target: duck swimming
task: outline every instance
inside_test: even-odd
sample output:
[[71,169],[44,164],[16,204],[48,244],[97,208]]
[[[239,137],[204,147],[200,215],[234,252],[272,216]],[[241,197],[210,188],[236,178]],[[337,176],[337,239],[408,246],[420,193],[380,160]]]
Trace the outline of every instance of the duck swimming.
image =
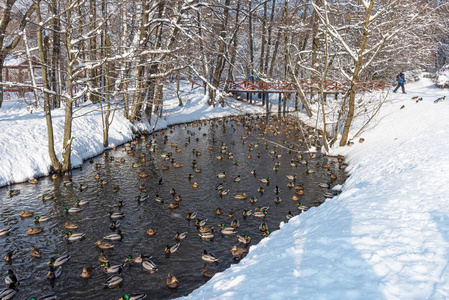
[[65,236],[65,238],[66,236],[68,241],[78,241],[84,238],[87,235],[84,233],[73,233],[70,231],[69,230]]
[[82,209],[77,207],[69,208],[70,207],[65,207],[65,212],[68,213],[77,213],[81,211],[82,211]]
[[102,285],[109,287],[107,288],[112,288],[118,285],[119,284],[123,281],[121,274],[122,271],[120,270],[119,274],[116,274],[108,278],[104,284]]
[[123,233],[125,233],[120,230],[117,230],[116,233],[110,234],[104,237],[103,238],[103,239],[115,241],[118,240],[122,240],[123,238]]
[[41,227],[32,227],[34,228],[29,228],[27,232],[28,235],[33,235],[43,232],[45,229]]
[[9,189],[8,194],[10,197],[20,194],[20,190],[10,190]]
[[209,253],[205,250],[204,249],[202,256],[202,260],[203,260],[207,262],[218,262],[218,258],[214,255],[215,254]]
[[110,265],[110,263],[108,262],[101,266],[104,266],[103,271],[103,272],[107,274],[120,273],[122,272],[122,268],[126,265],[125,264],[115,265]]
[[248,250],[243,248],[239,248],[235,244],[231,250],[232,255],[235,256],[242,256],[240,255],[244,254],[248,253]]
[[168,244],[164,250],[165,254],[170,254],[178,251],[178,249],[180,245],[179,241],[178,243],[175,244],[170,246]]
[[151,272],[152,273],[153,273],[159,270],[156,264],[149,258],[143,258],[142,263],[142,268]]
[[41,216],[35,216],[34,220],[32,221],[37,222],[45,222],[51,219],[51,218],[52,217],[43,215]]
[[88,278],[92,276],[95,272],[95,268],[94,268],[91,266],[87,267],[83,267],[83,269],[81,275],[82,278]]
[[32,246],[31,248],[30,255],[35,258],[41,258],[42,256],[42,252],[36,247]]
[[25,218],[34,216],[35,213],[32,211],[23,211],[23,210],[19,213],[22,218]]
[[110,211],[108,214],[108,215],[110,218],[111,219],[119,219],[124,217],[124,213],[122,213]]
[[20,282],[18,278],[14,273],[12,269],[9,269],[7,273],[8,274],[5,280],[6,285],[11,286],[17,286],[21,283]]
[[67,230],[68,229],[73,230],[78,228],[78,225],[72,223],[66,222],[65,221],[64,226]]
[[71,257],[71,255],[65,254],[63,254],[60,258],[59,256],[56,260],[53,256],[47,264],[56,268],[56,267],[60,266],[68,261]]
[[178,279],[170,273],[168,273],[166,281],[167,286],[170,288],[177,288],[179,283]]
[[239,243],[248,244],[251,242],[251,239],[249,235],[245,234],[246,235],[241,236],[243,235],[237,235],[238,241]]
[[234,196],[234,198],[238,200],[243,200],[247,198],[247,194],[245,193],[237,195]]
[[94,243],[96,244],[98,248],[103,249],[109,249],[114,248],[114,245],[106,242],[101,242],[99,239],[98,241]]

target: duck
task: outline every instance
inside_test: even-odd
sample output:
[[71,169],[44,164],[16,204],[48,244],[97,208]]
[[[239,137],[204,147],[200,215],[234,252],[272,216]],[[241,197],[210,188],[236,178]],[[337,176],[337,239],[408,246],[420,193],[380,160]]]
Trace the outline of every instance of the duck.
[[118,230],[116,229],[120,226],[120,222],[119,220],[115,220],[113,221],[112,221],[109,227],[112,230]]
[[81,211],[82,211],[82,209],[77,207],[69,208],[70,207],[65,207],[65,212],[68,213],[77,213]]
[[25,218],[34,216],[35,212],[31,211],[23,211],[23,210],[19,213],[22,218]]
[[81,200],[77,199],[75,202],[75,205],[78,206],[83,206],[89,204],[89,201],[87,200]]
[[33,235],[43,232],[45,229],[41,227],[32,227],[34,228],[30,228],[27,230],[27,234],[29,235]]
[[238,247],[235,245],[234,245],[231,250],[232,255],[235,256],[240,256],[244,254],[248,253],[248,250],[243,248]]
[[198,188],[198,186],[199,186],[197,182],[194,182],[192,185],[193,188]]
[[231,209],[228,213],[228,217],[231,218],[233,218],[235,215],[235,213],[233,209]]
[[176,195],[174,198],[174,200],[178,202],[182,200],[182,197],[180,195]]
[[173,288],[173,289],[178,287],[179,282],[177,278],[173,275],[170,273],[168,273],[166,281],[166,283],[169,288]]
[[330,188],[331,184],[331,182],[329,181],[325,183],[319,183],[319,187],[324,188]]
[[28,182],[31,184],[38,184],[38,180],[34,178],[33,179],[29,179]]
[[306,171],[307,174],[310,174],[315,173],[315,170],[313,169],[307,168]]
[[250,210],[243,210],[243,215],[245,218],[248,217],[252,215],[252,211]]
[[262,209],[262,210],[254,212],[254,216],[260,218],[262,218],[266,216],[267,212],[267,211]]
[[118,240],[122,240],[123,238],[123,233],[125,233],[120,230],[117,230],[116,233],[110,234],[102,238],[104,239],[114,241]]
[[41,258],[42,256],[42,252],[36,247],[32,246],[31,248],[30,255],[34,258]]
[[337,176],[335,174],[331,173],[330,176],[331,181],[335,181],[337,178]]
[[132,165],[133,168],[137,168],[141,166],[141,165],[133,162]]
[[236,229],[233,227],[225,227],[225,224],[223,223],[218,226],[221,227],[219,231],[222,234],[227,235],[231,235],[237,233]]
[[109,249],[114,248],[114,245],[106,242],[101,242],[99,239],[98,241],[94,243],[96,244],[98,248],[103,249]]
[[78,189],[82,191],[82,190],[87,189],[88,186],[84,184],[79,184],[78,187]]
[[260,179],[260,182],[268,184],[270,181],[270,177],[267,177]]
[[9,189],[8,194],[10,197],[20,194],[20,190],[10,190]]
[[192,213],[188,213],[186,218],[188,219],[186,220],[191,220],[196,218],[197,214],[196,212],[190,212]]
[[56,278],[60,277],[62,271],[62,267],[54,268],[56,267],[50,266],[50,270],[47,275],[47,279],[51,280],[55,280]]
[[213,254],[211,253],[209,253],[205,250],[204,249],[202,256],[202,260],[206,261],[207,262],[218,262],[219,259]]
[[444,101],[446,96],[442,96],[444,97],[440,97],[435,100],[434,99],[434,103],[436,103]]
[[82,278],[88,278],[92,276],[95,272],[95,268],[94,268],[91,266],[87,267],[83,267],[83,269],[81,275]]
[[208,219],[201,219],[197,218],[197,221],[196,219],[195,224],[198,226],[196,227],[201,227],[205,225],[207,223]]
[[225,178],[226,176],[226,172],[222,171],[224,172],[222,172],[218,174],[217,175],[218,178]]
[[102,186],[108,183],[108,181],[104,180],[99,180],[98,183],[101,187]]
[[264,193],[264,188],[263,187],[259,187],[257,191],[262,194]]
[[290,212],[292,211],[288,211],[287,216],[286,214],[286,219],[289,220],[295,216]]
[[187,231],[185,232],[180,232],[182,233],[176,232],[175,239],[175,240],[179,241],[186,238],[186,237],[188,233]]
[[207,232],[203,232],[199,233],[199,236],[203,239],[207,240],[209,239],[213,239],[215,236],[216,235],[212,232],[214,231],[212,228],[211,230]]
[[276,197],[274,200],[275,203],[277,204],[281,203],[281,198],[280,197]]
[[143,269],[150,271],[152,273],[153,273],[159,270],[156,264],[149,258],[143,258],[142,264],[141,264]]
[[149,176],[149,174],[145,172],[142,172],[138,175],[142,178],[145,178]]
[[153,236],[156,234],[156,230],[153,228],[148,228],[150,229],[146,229],[148,230],[146,231],[148,235]]
[[301,197],[297,195],[293,195],[292,198],[293,201],[297,201],[301,200]]
[[195,168],[195,173],[202,173],[202,169],[201,168],[197,168],[196,170]]
[[216,215],[221,215],[223,211],[221,208],[216,208],[215,211]]
[[229,190],[219,190],[219,196],[222,197],[228,194],[229,192]]
[[18,291],[13,288],[6,288],[1,290],[0,291],[0,299],[10,299],[14,297]]
[[116,275],[111,276],[107,279],[103,285],[109,287],[107,288],[112,288],[116,286],[122,282],[123,280],[122,275],[121,277],[121,272],[120,270],[119,274],[114,274]]
[[19,278],[15,275],[13,270],[11,269],[9,269],[7,273],[8,274],[5,280],[6,285],[11,286],[18,286],[20,283]]
[[99,174],[95,174],[97,175],[94,175],[94,179],[99,180],[100,179],[100,175]]
[[219,191],[222,190],[223,190],[224,187],[222,183],[221,183],[217,185],[215,189]]
[[101,251],[100,256],[99,255],[98,260],[102,263],[110,262],[109,261],[109,257],[106,255],[105,255],[103,251]]
[[68,231],[66,235],[63,237],[67,237],[67,240],[70,241],[78,241],[84,238],[87,235],[84,233],[73,233],[70,231]]
[[160,194],[156,194],[155,197],[156,198],[154,200],[158,203],[163,203],[164,202],[163,198],[158,195]]
[[299,203],[297,207],[299,211],[300,210],[302,212],[306,211],[306,210],[309,208],[301,203]]
[[276,195],[280,194],[281,191],[279,187],[278,186],[277,184],[273,191]]
[[248,244],[251,242],[251,239],[249,235],[247,234],[243,235],[244,236],[240,235],[237,235],[238,241],[239,243]]
[[122,213],[110,211],[108,214],[108,215],[110,218],[111,219],[117,219],[124,218],[124,213]]
[[212,278],[217,272],[216,270],[208,268],[205,268],[201,269],[202,273],[202,277],[203,276],[207,278]]
[[240,225],[239,221],[235,219],[231,222],[231,226],[234,228],[238,228]]
[[45,222],[50,220],[52,218],[49,216],[44,215],[40,216],[35,216],[33,221],[36,222]]
[[178,251],[178,249],[180,245],[179,241],[178,243],[171,245],[172,246],[167,245],[165,249],[164,248],[165,254],[170,254]]
[[5,255],[4,260],[7,262],[11,262],[13,258],[17,255],[18,251],[19,250],[15,249],[11,251],[10,251]]
[[78,228],[78,225],[77,225],[73,223],[66,222],[65,221],[64,226],[66,229],[74,230]]
[[145,257],[145,256],[141,254],[139,255],[135,258],[132,257],[132,255],[128,255],[125,259],[125,262],[129,262],[128,261],[132,264],[135,263],[142,263]]
[[251,173],[252,175],[256,176],[257,175],[257,171],[256,170],[252,170]]
[[11,230],[10,228],[0,228],[0,236],[4,236],[8,234]]
[[112,190],[112,192],[116,193],[117,192],[121,189],[120,188],[119,186],[115,186]]
[[145,190],[146,186],[145,184],[141,184],[140,186],[139,184],[139,190],[141,191]]
[[110,265],[109,261],[104,264],[100,266],[104,266],[103,271],[104,273],[109,274],[117,273],[121,273],[122,270],[125,265],[125,264],[114,265]]
[[71,255],[67,254],[63,254],[63,255],[55,259],[54,257],[51,257],[49,262],[47,264],[55,268],[56,268],[62,265],[68,261],[71,257]]
[[180,204],[176,202],[173,202],[169,204],[169,208],[171,209],[175,209],[179,207],[180,205]]
[[243,200],[247,198],[247,194],[245,193],[237,195],[234,196],[234,198],[238,200]]
[[138,300],[145,299],[147,296],[147,294],[141,294],[135,293],[133,294],[126,294],[122,296],[119,300]]
[[263,222],[259,225],[259,229],[261,232],[265,232],[268,231],[268,227],[266,223],[264,222]]

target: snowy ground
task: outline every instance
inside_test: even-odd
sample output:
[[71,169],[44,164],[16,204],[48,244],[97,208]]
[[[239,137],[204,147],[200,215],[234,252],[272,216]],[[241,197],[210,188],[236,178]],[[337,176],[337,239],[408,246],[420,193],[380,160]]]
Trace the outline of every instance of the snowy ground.
[[[449,260],[449,165],[448,139],[449,127],[449,99],[436,104],[432,101],[447,93],[443,90],[436,89],[426,78],[417,83],[406,85],[408,95],[394,94],[389,96],[392,101],[387,103],[362,135],[366,142],[332,151],[346,155],[350,176],[344,185],[342,194],[292,219],[258,245],[251,247],[249,255],[238,264],[217,275],[186,298],[193,299],[442,299],[449,298],[449,272],[447,268]],[[31,114],[9,102],[0,111],[0,124],[7,129],[0,132],[0,186],[12,182],[25,180],[36,174],[48,174],[49,162],[47,157],[45,121],[42,111]],[[247,111],[260,112],[261,108],[244,106],[239,109],[230,107],[215,109],[209,108],[199,94],[185,95],[183,108],[176,107],[177,100],[168,103],[164,109],[169,116],[157,122],[156,128],[206,117],[215,117]],[[74,122],[74,164],[80,164],[82,160],[102,152],[101,135],[101,118],[93,113]],[[111,130],[111,144],[119,144],[132,138],[131,125],[118,114]],[[56,131],[62,129],[63,111],[55,110],[54,114]],[[62,132],[55,134],[56,148],[60,154]],[[409,99],[413,96],[421,96],[425,99],[418,103]],[[356,130],[364,122],[362,117],[355,126]]]

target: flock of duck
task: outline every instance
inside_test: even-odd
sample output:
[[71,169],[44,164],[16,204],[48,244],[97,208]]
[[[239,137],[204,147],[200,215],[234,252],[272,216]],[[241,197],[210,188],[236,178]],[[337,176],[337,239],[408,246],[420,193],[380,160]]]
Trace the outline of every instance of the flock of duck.
[[[325,190],[323,199],[315,199],[310,205],[318,205],[340,192],[332,188],[338,176],[332,171],[339,167],[344,169],[343,157],[318,162],[316,154],[308,151],[301,151],[300,147],[319,144],[319,140],[291,118],[279,119],[275,117],[263,118],[248,116],[238,116],[178,125],[184,132],[184,145],[170,141],[170,135],[175,130],[175,126],[152,135],[150,141],[144,136],[122,146],[121,150],[133,160],[132,164],[124,158],[116,159],[112,154],[120,149],[115,148],[104,156],[108,163],[124,166],[136,170],[140,178],[146,178],[152,175],[144,170],[148,159],[159,162],[162,176],[157,180],[156,186],[168,186],[162,172],[179,168],[178,180],[187,180],[193,189],[205,188],[209,190],[213,189],[223,205],[215,208],[208,216],[206,212],[189,211],[185,218],[196,227],[196,238],[206,241],[214,239],[217,235],[234,237],[235,243],[229,251],[232,255],[232,261],[237,262],[247,254],[254,232],[260,232],[262,237],[270,236],[270,231],[265,220],[270,211],[270,206],[281,207],[285,200],[280,197],[286,194],[282,190],[289,190],[299,214],[309,208],[300,201],[305,193],[305,184],[299,181],[303,177],[315,173],[317,169],[323,169],[327,171],[328,180],[317,185]],[[160,271],[153,257],[145,254],[129,255],[120,263],[114,264],[109,260],[108,252],[116,246],[115,241],[121,241],[126,235],[121,229],[121,220],[126,217],[122,209],[126,202],[135,201],[142,204],[152,201],[163,204],[168,200],[157,193],[152,194],[147,192],[153,188],[144,183],[136,184],[140,194],[133,199],[121,200],[114,204],[115,210],[104,211],[111,221],[109,227],[112,232],[95,243],[100,252],[98,259],[102,266],[80,266],[80,276],[87,279],[99,271],[108,275],[103,284],[107,288],[113,288],[124,283],[123,273],[128,272],[127,265],[139,265],[145,270],[153,274]],[[259,181],[257,189],[248,185],[247,191],[237,194],[231,192],[232,186],[222,182],[231,176],[233,182],[238,185],[246,177],[241,174],[229,174],[223,171],[216,174],[217,185],[204,187],[200,186],[203,171],[200,167],[201,156],[205,150],[212,154],[217,161],[238,166],[242,162],[237,160],[255,161],[252,165],[267,164],[270,158],[273,162],[272,174],[259,174],[257,169],[247,170],[248,175]],[[233,140],[228,146],[225,142],[212,139],[212,145],[202,151],[189,146],[208,134],[200,130],[208,125],[212,128],[220,128],[224,131],[233,130],[238,126],[244,126],[244,134],[237,141]],[[6,288],[0,291],[0,299],[12,299],[20,289],[20,279],[11,265],[21,249],[14,249],[7,252],[4,259],[9,266],[5,280]],[[64,266],[71,258],[71,253],[62,253],[49,258],[47,278],[51,281],[59,280]],[[97,173],[90,183],[74,184],[69,173],[65,175],[63,185],[81,190],[89,189],[89,185],[111,186],[113,194],[120,191],[120,186],[110,184]],[[31,217],[38,226],[28,228],[27,235],[38,235],[46,231],[42,224],[52,219],[52,215],[38,215],[33,211],[22,210],[19,215],[23,220]],[[67,221],[63,225],[66,231],[65,237],[70,243],[75,243],[86,238],[86,233],[79,232],[78,224]],[[161,253],[167,256],[178,252],[184,239],[193,234],[182,231],[175,234],[173,243],[168,243]],[[171,198],[167,207],[173,212],[190,200],[182,197],[174,185],[169,187]],[[68,215],[80,214],[89,204],[89,200],[76,200],[74,207],[64,206],[64,212]],[[249,218],[260,219],[258,227],[252,232],[239,233],[240,221],[245,222]],[[223,209],[223,206],[231,207],[232,198],[253,205],[254,209],[233,210],[233,208]],[[221,259],[205,248],[201,255],[201,260],[208,264],[216,263]],[[166,275],[166,286],[171,289],[177,289],[179,282],[173,271]],[[186,149],[190,150],[193,158],[188,166],[179,163],[177,158]],[[222,221],[216,228],[206,218],[228,215],[229,225]],[[147,295],[143,293],[124,294],[121,299],[133,300],[144,299]],[[272,205],[260,205],[257,198],[268,194],[272,195]],[[273,179],[280,168],[290,168],[291,174],[286,175],[284,179]],[[148,236],[157,238],[160,229],[156,226],[144,229]],[[28,254],[35,259],[43,258],[42,252],[34,245]],[[215,275],[216,270],[210,267],[205,267],[200,271],[203,276],[209,278]],[[239,142],[248,150],[247,154],[233,153],[233,147]],[[268,140],[269,136],[282,135],[287,139],[278,143]],[[41,196],[42,201],[52,201],[56,196],[51,193],[46,193]],[[290,161],[289,166],[284,166],[278,161],[284,154]],[[0,238],[11,233],[11,228],[0,228]],[[21,191],[12,189],[8,191],[9,197],[19,197]],[[289,209],[285,214],[286,221],[296,215]],[[30,299],[56,299],[56,294]],[[38,184],[38,179],[30,179],[29,184]],[[94,168],[101,170],[102,165],[97,163]],[[171,149],[164,152],[160,148]],[[53,175],[53,179],[57,179],[59,175]]]

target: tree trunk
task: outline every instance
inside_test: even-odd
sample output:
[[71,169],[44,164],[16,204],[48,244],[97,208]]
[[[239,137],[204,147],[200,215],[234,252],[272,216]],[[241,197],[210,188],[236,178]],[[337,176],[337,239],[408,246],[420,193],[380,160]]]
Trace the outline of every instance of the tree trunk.
[[266,29],[267,10],[267,3],[268,2],[264,1],[263,6],[263,11],[262,28],[262,32],[261,51],[260,56],[259,73],[260,75],[258,76],[262,76],[264,69],[264,63],[265,49],[266,37],[266,33],[267,27]]

